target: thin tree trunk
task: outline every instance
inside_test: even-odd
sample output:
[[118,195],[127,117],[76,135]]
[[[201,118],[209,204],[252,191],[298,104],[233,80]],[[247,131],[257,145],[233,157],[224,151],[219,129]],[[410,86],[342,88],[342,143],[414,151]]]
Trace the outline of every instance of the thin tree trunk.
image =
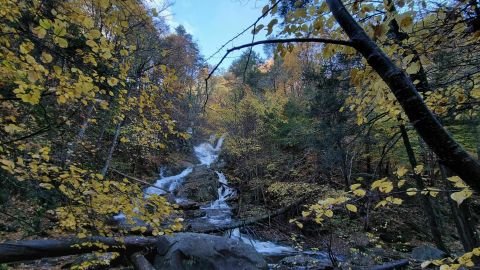
[[76,148],[78,143],[83,140],[86,131],[88,127],[89,121],[91,117],[94,108],[94,104],[93,103],[88,107],[87,112],[82,123],[80,127],[80,129],[73,141],[71,142],[67,148],[67,150],[64,163],[69,165],[71,156],[74,155]]
[[354,47],[362,54],[369,64],[380,76],[389,87],[404,110],[410,121],[422,138],[437,155],[442,161],[446,165],[456,173],[469,185],[478,192],[480,192],[480,163],[466,152],[450,135],[440,123],[426,105],[407,74],[397,67],[391,59],[378,47],[353,18],[340,0],[327,0],[327,3],[335,18],[354,44]]
[[122,120],[122,121],[118,123],[115,129],[114,137],[105,162],[103,169],[102,168],[101,173],[104,177],[105,176],[110,166],[113,155],[114,152],[116,147],[118,144],[118,139],[120,135],[121,129],[121,128],[123,125],[125,120]]
[[[421,194],[422,205],[425,213],[429,222],[430,229],[434,243],[440,249],[448,253],[448,250],[443,242],[441,234],[433,206],[429,196]],[[417,162],[405,127],[403,124],[400,124],[400,129],[410,164],[413,170],[417,166]],[[416,184],[418,190],[424,190],[425,186],[422,179],[420,175],[414,172],[414,177]]]
[[[450,196],[452,192],[447,192],[446,194],[451,210],[452,214],[457,230],[460,239],[464,248],[465,252],[469,252],[478,246],[478,238],[472,223],[472,217],[468,207],[469,199],[464,201],[459,206]],[[448,169],[441,164],[440,165],[440,169],[441,175],[445,183],[448,190],[455,189],[447,178],[449,175]]]

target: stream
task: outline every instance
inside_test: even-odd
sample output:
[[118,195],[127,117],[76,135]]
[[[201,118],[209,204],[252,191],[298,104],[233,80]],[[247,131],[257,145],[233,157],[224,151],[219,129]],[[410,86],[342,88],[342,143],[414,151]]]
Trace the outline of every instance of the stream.
[[[210,166],[217,161],[226,135],[220,137],[215,143],[215,137],[213,134],[208,143],[204,142],[194,147],[194,154],[200,163],[186,168],[178,174],[169,176],[164,175],[164,169],[161,169],[160,177],[153,186],[145,189],[145,195],[156,194],[165,195],[167,190],[178,204],[187,199],[175,195],[175,191],[182,185],[188,175],[198,166]],[[196,218],[195,222],[208,227],[215,226],[215,227],[228,225],[235,221],[232,215],[232,210],[227,202],[229,198],[236,196],[236,190],[228,186],[228,181],[223,173],[219,171],[215,171],[217,175],[220,186],[218,189],[218,199],[199,208],[207,213],[202,217]],[[325,263],[331,263],[327,252],[298,251],[292,247],[277,244],[270,241],[264,241],[241,233],[240,229],[236,228],[225,233],[225,236],[239,240],[254,247],[256,251],[260,253],[270,261],[277,261],[282,258],[295,255],[303,255],[308,256]],[[118,220],[124,218],[123,213],[114,217]],[[305,269],[296,267],[293,269]]]

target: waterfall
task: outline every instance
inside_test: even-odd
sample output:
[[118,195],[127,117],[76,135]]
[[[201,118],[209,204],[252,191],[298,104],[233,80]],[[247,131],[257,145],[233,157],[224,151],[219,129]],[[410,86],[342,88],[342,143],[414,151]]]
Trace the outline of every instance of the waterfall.
[[[180,174],[169,176],[164,176],[164,168],[161,169],[160,177],[153,186],[149,187],[144,190],[145,196],[153,194],[163,195],[169,193],[173,195],[175,190],[182,185],[185,179],[193,170],[197,166],[209,166],[218,159],[225,137],[225,135],[221,136],[213,146],[215,137],[214,134],[209,140],[213,142],[204,142],[194,147],[194,153],[200,164],[185,168]],[[205,217],[199,218],[205,222],[216,226],[223,225],[228,225],[233,221],[231,208],[228,204],[228,199],[236,195],[236,190],[228,186],[228,182],[225,176],[222,172],[216,171],[220,185],[217,189],[218,195],[218,199],[208,205],[200,208],[207,213]],[[294,249],[290,247],[278,245],[268,241],[261,241],[241,234],[239,229],[235,229],[225,234],[232,238],[237,239],[251,245],[260,253],[268,255],[281,254],[286,254],[295,253]],[[118,221],[125,219],[125,215],[122,212],[114,217]],[[185,199],[173,196],[176,202],[179,203]]]

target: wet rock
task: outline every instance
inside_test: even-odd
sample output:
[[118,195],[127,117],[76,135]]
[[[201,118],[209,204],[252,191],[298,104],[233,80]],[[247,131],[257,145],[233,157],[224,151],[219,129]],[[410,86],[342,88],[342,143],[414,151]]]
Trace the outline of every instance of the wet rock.
[[181,187],[180,186],[178,190],[176,195],[179,197],[184,198],[195,201],[201,203],[205,203],[215,201],[218,197],[218,193],[217,189],[219,184],[218,177],[214,170],[211,169],[206,166],[197,166],[189,175],[185,177],[185,180]]
[[333,269],[332,265],[330,262],[317,259],[310,256],[299,254],[300,255],[291,256],[283,258],[279,263],[280,267],[279,269],[294,269],[300,267],[304,269],[316,270]]
[[180,173],[184,170],[189,167],[193,167],[195,165],[191,162],[189,161],[179,160],[181,161],[176,161],[176,162],[165,167],[166,168],[163,172],[165,176],[169,176],[176,175]]
[[240,241],[224,237],[204,234],[188,233],[179,233],[172,236],[164,236],[160,238],[154,263],[154,267],[161,270],[174,269],[182,269],[186,270],[201,269],[209,270],[232,269],[267,269],[267,264],[263,257],[252,247]]
[[416,260],[421,261],[431,260],[444,258],[446,256],[445,252],[442,251],[434,247],[426,245],[421,245],[423,246],[416,247],[412,250],[411,257]]
[[221,169],[225,168],[227,163],[226,162],[224,159],[221,159],[211,165],[213,169],[217,170],[221,170]]
[[206,211],[201,209],[198,209],[194,210],[185,210],[184,213],[186,218],[188,219],[192,219],[204,217],[206,215]]
[[179,209],[184,210],[195,210],[200,208],[200,204],[194,201],[186,199],[184,199],[179,202],[175,203],[179,206]]

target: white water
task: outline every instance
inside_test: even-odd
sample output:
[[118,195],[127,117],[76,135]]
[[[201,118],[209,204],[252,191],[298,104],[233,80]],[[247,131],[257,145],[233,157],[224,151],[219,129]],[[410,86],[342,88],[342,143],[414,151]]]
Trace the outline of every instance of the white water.
[[[195,154],[200,163],[192,167],[188,167],[179,174],[165,177],[161,169],[160,178],[155,182],[154,186],[145,189],[145,196],[153,194],[163,195],[168,193],[172,194],[179,186],[183,184],[185,177],[189,175],[193,170],[195,166],[207,165],[208,167],[218,159],[225,135],[220,137],[214,146],[215,135],[210,138],[211,143],[209,142],[202,143],[194,147]],[[227,179],[223,173],[216,171],[220,184],[218,188],[218,199],[208,205],[200,208],[206,212],[206,216],[201,219],[210,224],[215,225],[229,225],[232,221],[232,215],[231,208],[226,201],[236,194],[236,190],[228,186]],[[295,252],[294,248],[278,245],[268,241],[260,241],[241,234],[238,228],[231,231],[228,235],[232,238],[237,239],[254,247],[258,252],[266,255],[287,254]],[[117,220],[121,220],[125,219],[125,215],[121,213],[113,217]],[[175,201],[178,203],[185,199],[175,197]]]
[[181,174],[165,177],[164,177],[162,172],[160,179],[158,179],[155,183],[153,187],[149,187],[144,191],[146,195],[157,194],[159,195],[166,194],[166,191],[170,192],[170,193],[176,190],[183,182],[186,176],[192,172],[193,171],[193,167],[188,167],[180,173]]
[[[216,171],[221,185],[218,189],[218,199],[213,202],[210,205],[200,208],[206,211],[206,219],[208,223],[215,225],[226,225],[232,223],[232,214],[231,209],[227,202],[228,199],[236,195],[236,190],[228,186],[227,179],[223,173]],[[285,246],[278,245],[272,242],[266,241],[262,241],[251,238],[241,234],[238,228],[227,234],[232,238],[239,240],[247,244],[251,245],[260,253],[268,255],[294,253],[295,249]],[[197,158],[201,164],[209,166],[218,159],[219,153],[224,140],[224,135],[218,139],[215,148],[210,142],[203,143],[193,148]]]
[[246,236],[240,233],[240,230],[237,228],[230,233],[230,237],[234,239],[237,239],[245,243],[253,246],[259,253],[267,255],[284,254],[294,253],[297,251],[291,247],[278,245],[272,242],[268,241],[260,241]]
[[[218,140],[215,146],[215,147],[210,143],[208,142],[202,143],[199,145],[194,147],[194,151],[197,158],[199,160],[201,165],[205,165],[209,166],[218,159],[218,155],[219,155],[225,136],[226,135],[222,135]],[[213,134],[210,140],[212,141],[216,138]]]

